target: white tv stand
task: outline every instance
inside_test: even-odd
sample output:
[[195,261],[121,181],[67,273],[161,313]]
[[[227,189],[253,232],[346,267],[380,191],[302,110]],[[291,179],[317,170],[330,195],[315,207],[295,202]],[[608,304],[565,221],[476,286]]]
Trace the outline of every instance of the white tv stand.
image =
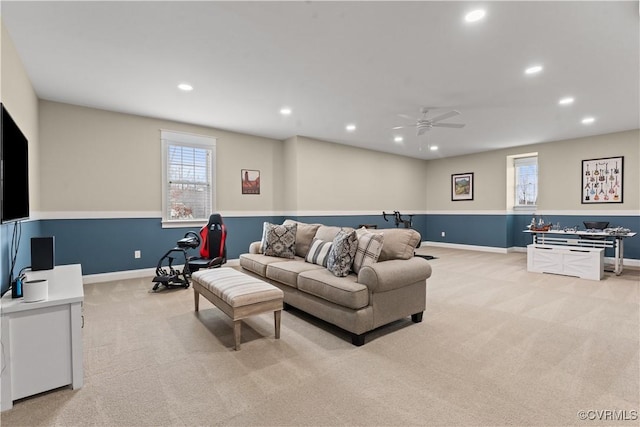
[[52,270],[27,272],[28,280],[47,279],[49,284],[48,289],[48,299],[42,301],[27,303],[22,298],[12,299],[10,291],[1,298],[1,333],[2,349],[1,400],[0,409],[4,411],[12,408],[14,400],[34,395],[46,391],[69,385],[75,390],[83,386],[82,306],[84,298],[81,265],[72,265],[57,266]]

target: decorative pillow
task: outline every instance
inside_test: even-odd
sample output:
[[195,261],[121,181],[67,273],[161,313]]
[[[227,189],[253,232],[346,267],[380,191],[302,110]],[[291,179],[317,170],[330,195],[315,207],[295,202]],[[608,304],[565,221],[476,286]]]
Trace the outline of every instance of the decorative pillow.
[[333,241],[333,244],[327,260],[327,267],[336,277],[346,277],[350,272],[357,247],[357,236],[355,230],[349,231],[341,230],[336,236]]
[[357,275],[362,267],[376,263],[383,248],[383,234],[370,233],[365,230],[359,229],[357,233],[358,242],[353,264],[353,270]]
[[327,267],[327,259],[333,245],[333,242],[326,242],[319,239],[314,238],[312,242],[309,250],[305,259],[305,261],[311,263]]
[[296,224],[280,225],[265,223],[264,228],[265,240],[263,245],[264,255],[292,259],[295,255],[295,250]]

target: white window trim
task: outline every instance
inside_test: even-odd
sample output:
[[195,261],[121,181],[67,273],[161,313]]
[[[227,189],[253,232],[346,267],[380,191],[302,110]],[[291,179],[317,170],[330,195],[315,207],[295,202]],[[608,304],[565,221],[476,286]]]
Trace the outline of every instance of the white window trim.
[[[513,160],[514,168],[514,180],[517,173],[517,166],[525,166],[534,164],[538,166],[538,153],[529,153],[531,154],[525,155],[514,156]],[[516,200],[517,196],[516,193],[517,185],[514,181],[514,185],[513,200],[514,205],[513,207],[514,211],[535,211],[537,208],[537,203],[535,204],[522,205],[516,204]],[[539,182],[539,172],[537,178],[536,176],[536,181]],[[539,167],[537,170],[539,171]]]
[[203,148],[211,150],[210,166],[209,171],[210,173],[209,180],[211,184],[211,212],[214,212],[216,208],[215,174],[216,160],[216,147],[217,139],[214,137],[160,129],[161,146],[162,176],[162,228],[179,228],[200,226],[208,221],[208,216],[205,218],[197,218],[186,220],[172,220],[168,219],[168,202],[167,198],[168,186],[167,158],[169,145],[178,145],[190,147]]
[[[534,213],[537,209],[537,205],[515,205],[515,160],[521,158],[534,157],[539,158],[538,152],[531,152],[515,155],[506,156],[506,200],[507,212],[511,211],[512,212],[525,213],[529,212]],[[539,174],[539,168],[538,170],[538,176]]]

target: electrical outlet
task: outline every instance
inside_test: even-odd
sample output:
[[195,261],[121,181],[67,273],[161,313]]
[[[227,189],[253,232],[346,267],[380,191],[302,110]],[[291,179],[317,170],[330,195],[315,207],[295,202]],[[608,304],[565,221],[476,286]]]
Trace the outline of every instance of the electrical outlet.
[[442,231],[441,233],[441,237],[445,237],[445,233],[446,235],[445,231]]
[[134,258],[138,259],[141,258],[141,252],[140,250],[136,250],[134,253]]

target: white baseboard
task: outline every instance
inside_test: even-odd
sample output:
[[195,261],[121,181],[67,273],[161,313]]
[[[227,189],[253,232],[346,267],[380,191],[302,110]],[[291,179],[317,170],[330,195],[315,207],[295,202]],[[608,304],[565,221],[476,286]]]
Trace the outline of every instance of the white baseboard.
[[[150,278],[156,276],[156,268],[148,268],[144,269],[132,270],[86,275],[83,276],[83,283],[87,284],[109,282],[121,280],[143,278]],[[239,259],[229,259],[225,265],[231,267],[239,265]],[[184,265],[174,265],[173,268],[182,272]]]
[[421,243],[426,246],[439,247],[450,248],[455,249],[468,250],[488,252],[497,253],[508,253],[508,248],[501,248],[485,246],[473,245],[460,244],[441,242],[425,241]]
[[155,277],[155,268],[145,268],[147,269],[132,270],[104,273],[85,275],[83,275],[83,283],[86,284],[107,282],[121,280],[140,278],[151,277]]
[[[423,241],[420,246],[444,247],[447,248],[478,251],[498,253],[514,253],[512,252],[527,253],[527,247],[518,247],[500,248],[483,246],[459,244],[441,242]],[[624,267],[640,268],[640,259],[630,259],[624,258],[623,263]],[[607,265],[614,265],[614,258],[610,257],[605,257],[604,260]]]

